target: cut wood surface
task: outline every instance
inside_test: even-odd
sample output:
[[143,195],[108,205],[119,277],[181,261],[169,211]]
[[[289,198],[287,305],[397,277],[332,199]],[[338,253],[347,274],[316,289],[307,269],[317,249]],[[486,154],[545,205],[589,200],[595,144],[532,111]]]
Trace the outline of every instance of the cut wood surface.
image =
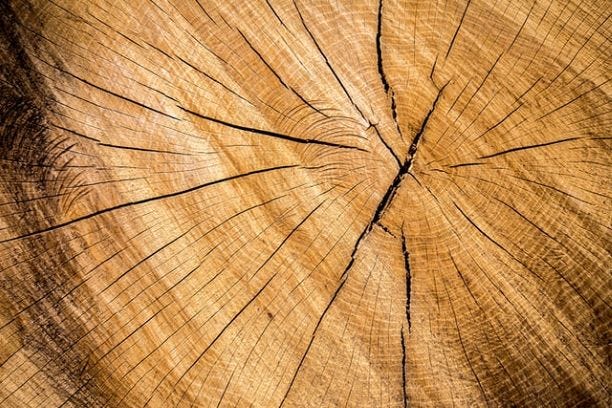
[[409,0],[248,0],[0,0],[0,407],[423,407],[610,406],[611,268],[611,4],[610,0]]

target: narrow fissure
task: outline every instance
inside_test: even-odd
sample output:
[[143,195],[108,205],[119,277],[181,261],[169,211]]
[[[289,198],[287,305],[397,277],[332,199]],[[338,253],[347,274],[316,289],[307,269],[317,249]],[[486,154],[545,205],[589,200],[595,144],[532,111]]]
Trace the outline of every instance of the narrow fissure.
[[394,92],[387,79],[384,70],[382,51],[382,16],[383,0],[380,0],[378,9],[376,42],[377,60],[378,71],[386,94],[391,96],[391,106],[392,118],[396,126],[398,133],[403,141],[403,137],[397,118],[397,106]]
[[392,118],[396,126],[396,128],[403,142],[404,138],[397,118],[398,117],[397,110],[397,103],[395,98],[395,94],[392,88],[391,91],[391,104]]
[[441,96],[449,82],[448,82],[440,88],[437,95],[421,126],[419,130],[416,134],[410,147],[408,151],[408,159],[410,162],[409,167],[411,166],[418,147],[418,145],[425,130],[428,124],[428,122],[438,103]]
[[406,352],[404,332],[404,328],[402,327],[400,332],[401,338],[402,360],[402,378],[403,400],[403,407],[406,408],[408,407],[408,402],[406,384]]
[[406,318],[408,325],[408,330],[410,333],[411,329],[410,302],[411,300],[411,277],[410,260],[410,256],[408,252],[406,240],[403,230],[401,235],[402,241],[402,252],[404,260],[404,265],[406,274],[405,278],[406,284],[406,303],[405,308],[406,314]]
[[371,124],[370,122],[370,127],[374,128],[375,132],[385,147],[391,154],[394,158],[398,166],[400,169],[402,165],[400,159],[395,152],[383,137],[378,128],[376,124]]
[[300,138],[267,130],[254,128],[235,124],[211,117],[205,115],[185,108],[181,106],[177,105],[178,108],[187,113],[202,119],[210,121],[221,125],[227,127],[264,136],[270,137],[303,144],[317,144],[331,147],[347,149],[352,149],[367,152],[367,150],[360,147],[340,144],[311,138],[305,139]]
[[332,66],[328,58],[320,46],[318,42],[306,23],[300,10],[295,0],[293,2],[302,24],[320,54],[324,60],[327,66],[334,77],[343,90],[348,99],[357,111],[366,122],[367,120],[364,114],[352,98],[344,84]]
[[377,57],[378,71],[382,81],[385,92],[388,93],[390,87],[385,75],[383,66],[382,57],[382,46],[381,42],[382,28],[382,14],[383,0],[380,0],[379,3],[377,21],[377,30],[376,41]]

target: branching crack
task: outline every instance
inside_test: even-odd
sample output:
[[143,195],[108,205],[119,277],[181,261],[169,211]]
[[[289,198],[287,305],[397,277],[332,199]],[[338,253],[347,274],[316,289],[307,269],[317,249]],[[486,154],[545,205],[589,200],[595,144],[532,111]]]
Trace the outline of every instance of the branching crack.
[[419,130],[416,134],[408,150],[406,159],[402,165],[401,165],[397,174],[384,196],[376,210],[373,218],[372,225],[379,223],[387,208],[393,199],[404,177],[411,169],[417,150],[419,143],[431,116],[436,107],[443,92],[448,83],[447,82],[439,91]]
[[[403,179],[409,172],[421,137],[426,128],[431,115],[435,109],[443,91],[448,83],[441,88],[423,122],[410,147],[406,158],[393,181],[389,187],[375,211],[370,221],[365,227],[357,239],[351,253],[350,258],[339,279],[339,283],[323,311],[319,317],[307,346],[293,375],[279,407],[283,406],[290,392],[304,362],[314,342],[316,335],[321,324],[333,303],[342,289],[348,278],[348,274],[356,259],[357,252],[360,247],[362,242],[376,224],[380,226],[385,230],[388,229],[381,225],[380,221],[387,208],[392,201]],[[407,270],[407,276],[410,275],[405,239],[402,234],[402,243]],[[405,348],[402,330],[402,344],[404,355],[404,366],[405,364]],[[409,287],[410,283],[407,279],[407,294],[410,294]],[[408,299],[407,314],[409,313],[409,301]],[[405,389],[405,375],[404,377],[404,391]],[[406,396],[403,402],[407,403]]]

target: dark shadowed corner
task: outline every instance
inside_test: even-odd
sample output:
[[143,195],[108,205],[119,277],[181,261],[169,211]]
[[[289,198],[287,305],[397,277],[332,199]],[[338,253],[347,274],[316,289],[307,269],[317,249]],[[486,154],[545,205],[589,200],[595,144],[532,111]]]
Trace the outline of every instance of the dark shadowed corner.
[[[4,1],[0,2],[0,196],[5,216],[3,228],[16,235],[23,235],[52,225],[59,214],[63,211],[62,204],[71,193],[67,187],[77,178],[66,157],[74,142],[54,135],[49,130],[47,116],[55,107],[54,97],[35,65],[32,55],[42,55],[48,53],[39,33],[43,28],[43,23],[37,20],[37,13],[27,1]],[[79,236],[65,237],[65,242],[38,236],[22,240],[10,250],[6,265],[19,263],[18,274],[13,270],[4,270],[0,279],[0,330],[13,332],[12,341],[0,347],[0,366],[20,352],[36,369],[34,376],[41,392],[50,389],[80,406],[98,406],[103,400],[86,369],[88,355],[82,347],[74,347],[85,334],[83,323],[69,313],[70,302],[59,302],[66,293],[56,290],[78,274],[68,265],[74,249],[83,243]],[[72,241],[70,246],[64,244]]]

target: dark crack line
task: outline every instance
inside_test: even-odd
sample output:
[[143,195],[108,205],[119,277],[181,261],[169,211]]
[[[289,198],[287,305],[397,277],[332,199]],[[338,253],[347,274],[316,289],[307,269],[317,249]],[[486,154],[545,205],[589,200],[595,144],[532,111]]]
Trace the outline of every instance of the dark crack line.
[[242,37],[245,42],[277,79],[284,87],[292,92],[305,104],[312,109],[321,114],[327,117],[328,116],[315,107],[293,88],[284,81],[281,77],[276,71],[264,57],[251,43],[245,35],[238,28],[238,32]]
[[[362,231],[357,239],[350,256],[350,259],[340,277],[338,286],[332,295],[325,308],[319,318],[312,333],[310,340],[303,354],[291,380],[283,398],[279,406],[279,408],[283,406],[306,358],[313,344],[318,330],[328,311],[339,293],[342,289],[347,280],[349,271],[352,267],[355,261],[357,252],[362,242],[377,222],[379,218],[379,210],[378,208],[370,221]],[[389,189],[388,191],[385,197],[389,194]]]
[[153,153],[158,153],[174,155],[188,156],[192,156],[192,154],[188,153],[170,151],[166,150],[152,149],[140,147],[132,146],[125,146],[99,142],[98,145],[105,147],[111,148],[128,150]]
[[329,60],[323,51],[316,39],[314,35],[306,23],[304,18],[295,0],[293,2],[302,24],[317,49],[324,60],[327,66],[351,103],[364,120],[367,121],[367,120],[364,114],[355,102],[352,97],[332,66]]
[[397,238],[397,236],[387,227],[381,222],[377,224],[384,232],[388,234],[394,238]]
[[391,108],[392,118],[402,141],[404,140],[399,123],[397,119],[397,106],[394,92],[387,79],[384,70],[382,51],[382,16],[383,0],[380,0],[378,10],[376,43],[378,72],[386,94],[391,96]]
[[60,72],[70,76],[77,80],[82,82],[98,90],[107,94],[145,109],[164,116],[174,120],[180,121],[181,119],[167,113],[125,96],[95,84],[68,71],[62,68],[49,63],[39,58],[40,61],[53,68]]
[[[216,342],[233,323],[266,288],[277,275],[275,272],[258,291],[251,300],[248,301],[233,318],[229,321],[208,346],[202,351],[194,362],[190,366],[187,370],[186,369],[172,388],[174,389],[189,372],[196,366],[206,353]],[[307,215],[298,223],[276,249],[255,273],[254,277],[285,244],[314,213],[322,206],[324,202],[321,202]]]
[[445,59],[448,59],[448,57],[452,49],[458,34],[460,30],[463,25],[464,20],[471,2],[471,0],[468,0],[460,21],[454,34],[452,38],[445,56]]
[[374,223],[374,218],[373,218],[364,229],[358,238],[354,246],[350,256],[350,259],[343,272],[339,280],[339,284],[335,290],[318,320],[313,331],[309,342],[303,354],[291,380],[283,398],[279,406],[279,408],[283,406],[290,392],[304,362],[314,342],[317,333],[320,326],[331,306],[342,289],[348,278],[348,273],[355,261],[356,254],[363,240],[373,227]]
[[398,121],[397,105],[395,97],[395,93],[392,88],[391,91],[391,104],[392,118],[396,126],[396,128],[403,142],[404,138]]
[[483,236],[490,242],[497,247],[529,272],[541,281],[544,281],[544,279],[527,265],[527,264],[514,255],[505,247],[494,239],[488,234],[473,220],[468,216],[462,208],[458,206],[458,204],[452,201],[454,205],[464,218]]
[[410,334],[411,328],[410,303],[411,301],[411,279],[410,256],[408,250],[405,236],[402,227],[402,232],[401,236],[402,240],[402,252],[404,261],[404,265],[406,274],[405,278],[406,284],[406,303],[405,308],[406,314],[406,318],[408,325],[408,330]]
[[382,46],[381,42],[382,30],[382,14],[383,0],[379,1],[377,24],[376,47],[377,52],[377,56],[378,70],[385,92],[388,93],[390,87],[385,75],[384,70],[382,56]]
[[371,127],[373,127],[377,135],[383,144],[391,154],[394,158],[397,164],[398,168],[401,168],[402,166],[400,159],[395,152],[383,137],[379,130],[377,125],[373,124],[370,124]]
[[493,130],[499,126],[504,122],[511,116],[519,109],[523,106],[522,102],[511,111],[496,123],[490,127],[484,132],[481,134],[475,139],[473,140],[478,140],[488,133]]
[[369,226],[368,231],[371,230],[372,226],[376,224],[380,224],[381,219],[394,197],[403,179],[408,172],[408,170],[411,164],[411,160],[407,160],[400,168],[396,176],[383,197],[375,211],[374,216]]
[[483,397],[485,401],[487,408],[489,405],[487,397],[481,381],[474,368],[473,362],[470,358],[464,343],[462,334],[461,333],[460,325],[458,321],[454,306],[447,286],[445,284],[444,288],[451,307],[453,318],[457,332],[460,346],[461,346],[462,350],[471,372],[476,380]]
[[[266,282],[257,292],[252,298],[245,303],[242,307],[231,319],[223,328],[205,348],[185,371],[181,375],[172,388],[173,390],[192,369],[200,362],[202,358],[211,347],[214,346],[217,341],[233,323],[259,296],[268,286],[276,275],[272,275]],[[148,404],[151,398],[149,398]]]
[[338,148],[360,150],[358,151],[369,152],[361,147],[345,145],[316,139],[304,139],[296,137],[265,130],[253,128],[235,124],[218,119],[210,117],[194,111],[192,111],[181,106],[177,105],[177,107],[187,113],[206,120],[228,127],[235,129],[266,136],[303,144],[315,144]]
[[75,135],[82,138],[99,143],[100,141],[99,139],[91,137],[84,134],[71,129],[60,126],[54,123],[50,123],[48,124],[52,126],[67,132]]
[[435,59],[430,72],[429,77],[433,84],[436,85],[435,83],[434,74],[435,76],[435,71],[438,59],[438,55],[436,55]]
[[282,26],[286,28],[286,26],[285,24],[280,17],[274,8],[269,1],[270,0],[266,0],[266,2],[269,7],[275,16]]
[[486,159],[491,158],[510,153],[531,149],[549,146],[562,143],[574,141],[582,139],[585,139],[585,137],[573,137],[550,142],[532,145],[522,146],[509,149],[495,153],[479,157],[479,159]]
[[49,232],[89,219],[121,209],[178,196],[183,195],[214,185],[257,174],[284,169],[300,167],[297,165],[284,165],[274,167],[255,170],[215,180],[182,190],[134,201],[126,202],[118,205],[93,212],[62,223],[58,224],[39,230],[0,241],[0,243],[6,243],[27,238]]
[[408,151],[408,155],[409,159],[411,165],[417,150],[418,145],[425,130],[428,124],[430,118],[435,109],[444,90],[449,83],[448,81],[446,84],[441,87],[439,91],[419,130],[415,136]]
[[403,325],[400,332],[401,338],[402,360],[402,377],[403,399],[403,407],[406,408],[408,407],[408,401],[406,385],[406,379],[407,381],[406,374],[406,350],[404,332]]
[[216,83],[232,94],[243,100],[253,107],[256,106],[252,102],[247,99],[230,88],[226,85],[199,68],[177,55],[177,58],[184,63],[197,72],[203,75],[207,78]]

